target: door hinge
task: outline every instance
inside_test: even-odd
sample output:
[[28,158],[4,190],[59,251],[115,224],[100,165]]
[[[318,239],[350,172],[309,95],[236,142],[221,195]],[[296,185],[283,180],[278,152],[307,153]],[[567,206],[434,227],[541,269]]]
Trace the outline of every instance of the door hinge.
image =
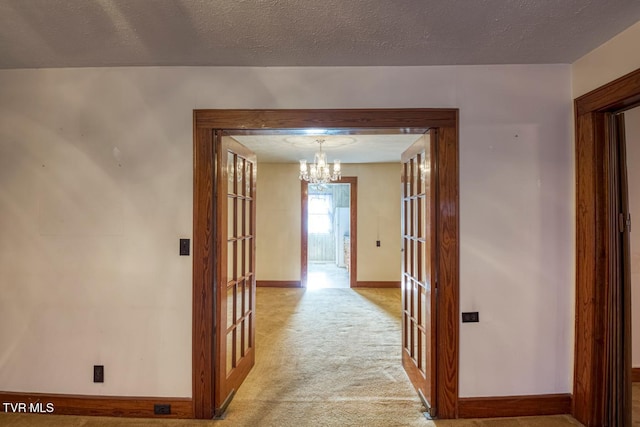
[[623,213],[619,213],[618,220],[619,231],[620,233],[624,233],[625,231],[630,232],[631,232],[631,215],[627,213],[627,216],[625,220],[625,215]]

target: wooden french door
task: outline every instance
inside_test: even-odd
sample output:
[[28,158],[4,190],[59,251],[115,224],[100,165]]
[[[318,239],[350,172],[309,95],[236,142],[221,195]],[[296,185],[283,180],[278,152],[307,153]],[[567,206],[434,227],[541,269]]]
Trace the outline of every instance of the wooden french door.
[[256,287],[255,266],[255,219],[256,155],[233,139],[218,131],[215,135],[216,141],[217,178],[215,208],[216,225],[215,246],[220,258],[215,273],[215,346],[214,350],[215,360],[214,414],[220,416],[230,402],[235,392],[249,373],[255,362],[255,291]]
[[436,203],[435,160],[437,131],[433,129],[425,134],[402,154],[402,237],[403,241],[402,284],[402,363],[409,377],[432,417],[436,416],[436,328],[436,271],[437,265],[436,234]]

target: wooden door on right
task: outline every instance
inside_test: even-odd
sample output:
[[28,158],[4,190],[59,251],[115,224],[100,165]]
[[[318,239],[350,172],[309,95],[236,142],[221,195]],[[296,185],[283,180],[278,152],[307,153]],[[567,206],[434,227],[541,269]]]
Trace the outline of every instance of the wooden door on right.
[[436,207],[437,195],[435,191],[437,175],[435,156],[437,140],[437,129],[432,129],[423,135],[402,154],[402,251],[402,362],[405,370],[432,417],[436,417],[436,360],[435,356],[436,342],[437,274]]

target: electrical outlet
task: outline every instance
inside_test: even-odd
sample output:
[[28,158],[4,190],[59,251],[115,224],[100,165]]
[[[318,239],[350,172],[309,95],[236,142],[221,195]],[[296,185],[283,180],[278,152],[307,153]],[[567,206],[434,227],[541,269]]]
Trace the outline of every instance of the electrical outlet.
[[170,415],[171,413],[171,405],[169,404],[154,404],[154,414],[157,415]]
[[380,247],[381,246],[381,242],[382,241],[378,240],[376,242],[376,247]]
[[180,247],[179,252],[180,256],[186,256],[190,255],[190,239],[180,239]]
[[479,322],[479,313],[477,312],[463,312],[462,315],[462,322],[464,323],[468,323]]
[[96,383],[103,383],[104,381],[104,366],[102,365],[94,365],[93,376],[93,382]]

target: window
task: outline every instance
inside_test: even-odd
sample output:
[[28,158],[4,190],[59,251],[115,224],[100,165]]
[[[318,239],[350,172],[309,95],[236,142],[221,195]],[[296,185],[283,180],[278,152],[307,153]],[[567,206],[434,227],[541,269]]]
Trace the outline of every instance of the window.
[[315,195],[310,195],[308,207],[308,232],[314,234],[329,234],[332,230],[332,194],[313,194]]

